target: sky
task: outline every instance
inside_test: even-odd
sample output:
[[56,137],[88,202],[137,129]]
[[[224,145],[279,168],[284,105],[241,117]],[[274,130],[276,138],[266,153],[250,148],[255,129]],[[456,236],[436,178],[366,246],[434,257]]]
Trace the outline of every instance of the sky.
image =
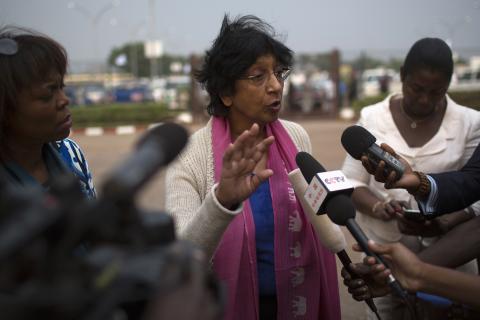
[[296,0],[292,1],[276,0],[195,0],[74,0],[0,0],[0,25],[13,24],[43,32],[63,44],[67,50],[71,61],[105,61],[112,48],[121,46],[129,41],[160,40],[166,53],[186,55],[192,53],[202,53],[209,47],[219,31],[223,16],[226,12],[232,17],[247,14],[254,14],[271,24],[287,45],[297,53],[307,53],[326,52],[338,47],[343,56],[354,56],[362,51],[385,58],[389,56],[403,57],[413,43],[420,38],[427,36],[439,37],[450,42],[453,48],[466,55],[480,55],[480,0]]

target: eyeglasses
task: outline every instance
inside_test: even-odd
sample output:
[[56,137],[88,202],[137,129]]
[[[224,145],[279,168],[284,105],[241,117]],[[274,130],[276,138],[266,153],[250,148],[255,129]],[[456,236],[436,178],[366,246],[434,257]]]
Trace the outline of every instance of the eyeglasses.
[[0,41],[0,54],[6,55],[9,56],[16,54],[18,51],[18,46],[16,41],[12,39],[8,38],[1,38]]
[[283,69],[276,70],[272,72],[263,72],[258,74],[245,76],[238,79],[244,80],[248,80],[253,84],[256,86],[261,86],[265,85],[267,80],[269,79],[271,74],[273,74],[276,78],[278,82],[282,83],[287,79],[291,72],[291,68],[281,68]]

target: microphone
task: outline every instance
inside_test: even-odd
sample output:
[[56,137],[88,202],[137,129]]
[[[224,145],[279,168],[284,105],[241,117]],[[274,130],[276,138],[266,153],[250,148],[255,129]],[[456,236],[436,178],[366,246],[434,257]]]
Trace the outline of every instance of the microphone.
[[308,185],[299,169],[295,169],[288,174],[288,177],[301,206],[308,217],[309,220],[314,227],[320,241],[330,252],[335,253],[344,252],[346,245],[346,241],[340,228],[340,227],[332,223],[326,215],[317,215],[302,196],[305,192],[308,186]]
[[[331,221],[338,225],[346,226],[349,231],[366,254],[373,257],[379,262],[387,266],[389,266],[382,259],[368,248],[368,239],[361,228],[358,225],[355,220],[355,210],[351,201],[350,197],[345,194],[340,193],[334,195],[325,201],[325,207],[327,214]],[[315,172],[321,171],[325,171],[324,167],[309,154],[305,152],[300,152],[296,158],[297,164],[304,175],[306,180],[311,179],[313,180],[316,176]],[[392,290],[403,299],[407,299],[407,295],[401,286],[391,274],[387,281]],[[312,185],[312,181],[308,187]]]
[[149,130],[136,145],[136,152],[129,157],[116,169],[112,173],[103,186],[103,193],[106,198],[115,198],[119,200],[128,199],[138,190],[155,174],[160,167],[169,163],[177,156],[187,143],[188,137],[187,131],[181,126],[174,123],[166,123]]
[[[300,169],[295,169],[288,174],[289,181],[290,181],[296,195],[299,200],[300,204],[308,218],[314,227],[318,238],[323,245],[332,253],[336,254],[342,264],[355,279],[355,274],[351,270],[350,265],[353,263],[345,250],[347,244],[344,236],[339,226],[332,223],[326,215],[317,215],[313,208],[309,206],[307,202],[302,195],[304,194],[308,186],[307,182],[304,178]],[[371,297],[365,300],[365,301],[371,310],[378,316],[378,311]],[[319,163],[315,161],[318,165],[318,172],[325,170]],[[313,166],[309,169],[314,169]],[[307,152],[306,155],[310,156]]]
[[296,157],[296,162],[298,166],[309,185],[304,194],[304,198],[316,214],[324,214],[326,209],[325,205],[331,198],[339,194],[345,194],[350,196],[353,191],[353,187],[352,185],[341,171],[337,170],[328,172],[309,154],[305,152],[299,152]]
[[[344,195],[338,195],[330,200],[327,204],[327,214],[334,223],[338,225],[346,226],[349,231],[366,254],[375,258],[379,262],[388,267],[388,264],[385,263],[382,258],[373,252],[368,247],[368,238],[355,220],[355,209],[350,198]],[[406,293],[396,279],[390,274],[387,281],[392,290],[400,297],[403,299],[407,299]]]
[[341,142],[345,150],[355,159],[360,160],[362,155],[366,155],[371,163],[376,167],[380,161],[385,161],[384,175],[387,176],[392,171],[396,171],[396,178],[398,179],[402,176],[405,169],[404,165],[396,158],[375,144],[376,139],[369,131],[362,127],[357,125],[353,125],[344,130],[341,138]]

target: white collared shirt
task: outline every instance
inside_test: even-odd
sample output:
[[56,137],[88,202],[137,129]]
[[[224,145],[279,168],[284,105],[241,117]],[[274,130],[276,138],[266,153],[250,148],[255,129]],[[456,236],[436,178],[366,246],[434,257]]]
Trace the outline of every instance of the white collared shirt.
[[[409,147],[397,128],[390,111],[389,103],[394,95],[390,95],[384,100],[374,105],[363,108],[358,124],[370,131],[377,139],[376,143],[379,145],[384,142],[390,145],[398,154],[409,162],[413,170],[431,173],[436,173],[460,169],[470,157],[480,141],[480,112],[457,104],[447,96],[447,108],[441,125],[437,133],[422,147],[414,148]],[[413,209],[418,207],[414,198],[403,189],[394,189],[386,190],[382,183],[376,182],[374,178],[369,175],[360,162],[347,155],[342,170],[355,187],[366,186],[381,199],[407,201]],[[380,242],[390,242],[397,241],[402,237],[395,220],[387,221],[380,220],[359,212],[359,223],[371,239]],[[476,203],[474,210],[480,212],[480,203]]]

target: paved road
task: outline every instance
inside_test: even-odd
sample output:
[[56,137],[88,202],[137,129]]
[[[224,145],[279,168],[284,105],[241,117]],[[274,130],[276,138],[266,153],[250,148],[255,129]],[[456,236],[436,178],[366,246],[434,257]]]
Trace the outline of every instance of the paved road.
[[[73,138],[81,145],[87,156],[90,167],[93,172],[97,190],[101,193],[102,182],[107,178],[110,170],[132,152],[134,144],[141,134],[131,135],[107,135],[96,137],[92,137],[81,135],[74,135]],[[352,123],[347,122],[323,120],[302,120],[298,122],[305,128],[311,137],[313,149],[313,156],[328,170],[340,169],[345,156],[345,152],[340,143],[340,136],[344,129]],[[139,205],[145,208],[156,210],[161,210],[164,205],[163,185],[164,181],[164,174],[162,170],[158,175],[152,178],[150,182],[139,195],[138,200]],[[351,298],[340,281],[342,313],[342,320],[364,320],[364,305]],[[348,250],[353,261],[359,261],[359,255]],[[351,236],[344,230],[350,249],[352,241]],[[191,126],[188,130],[193,131],[199,127]]]

